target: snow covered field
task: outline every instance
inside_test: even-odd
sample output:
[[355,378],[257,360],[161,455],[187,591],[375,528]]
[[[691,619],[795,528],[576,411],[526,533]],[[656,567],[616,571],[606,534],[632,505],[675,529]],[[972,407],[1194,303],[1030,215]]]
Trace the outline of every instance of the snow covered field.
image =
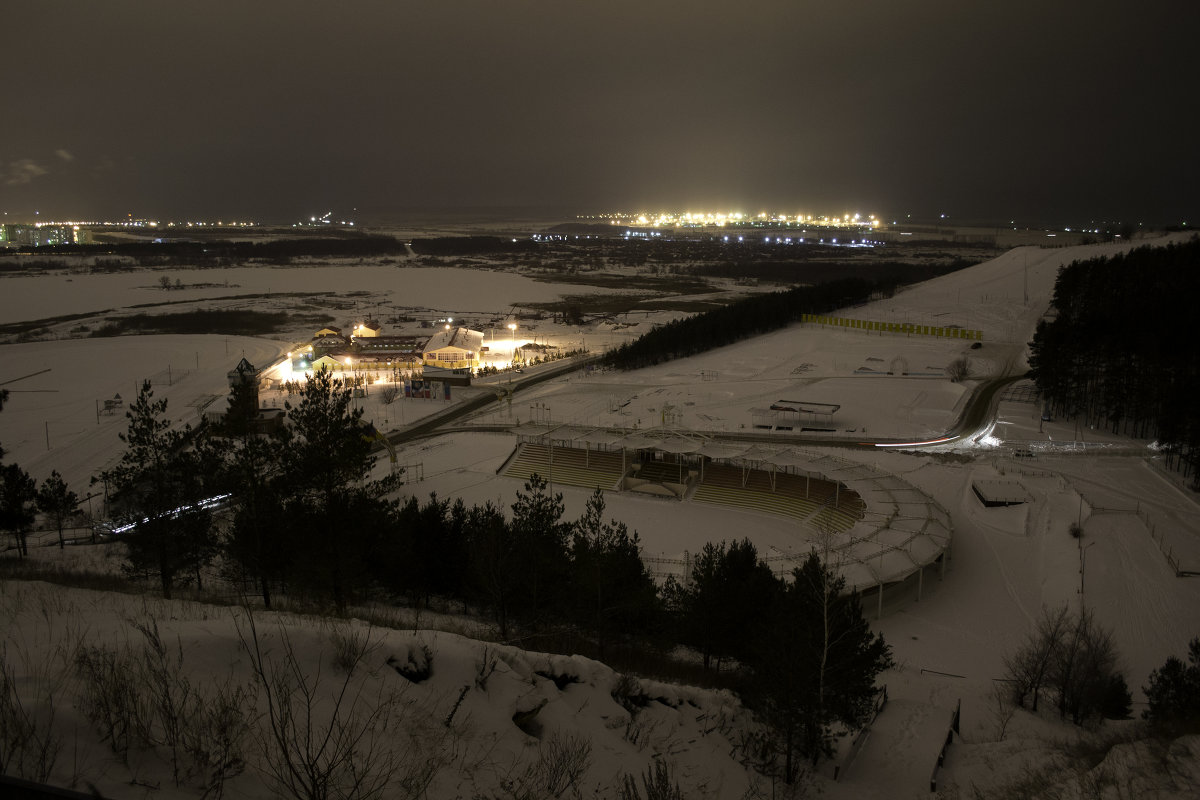
[[[1015,392],[1000,402],[994,427],[930,451],[902,452],[857,444],[865,439],[924,440],[950,430],[977,379],[1023,372],[1026,343],[1048,305],[1057,269],[1071,261],[1116,252],[1125,244],[1058,249],[1019,248],[986,263],[904,290],[892,298],[841,312],[846,317],[982,329],[983,347],[972,351],[966,341],[799,326],[688,359],[630,373],[579,373],[529,389],[476,415],[473,423],[556,423],[646,429],[734,432],[752,431],[757,411],[782,398],[836,404],[836,454],[901,476],[949,509],[954,525],[952,555],[943,580],[926,579],[923,596],[888,597],[882,618],[872,623],[892,645],[898,667],[883,676],[892,698],[860,753],[837,783],[822,778],[822,791],[831,798],[924,797],[950,713],[961,699],[963,727],[941,777],[941,786],[991,786],[1048,757],[1046,742],[1069,737],[1072,729],[1020,712],[1000,743],[989,697],[1006,655],[1022,641],[1043,608],[1085,604],[1114,633],[1137,712],[1147,674],[1200,633],[1200,578],[1176,578],[1166,554],[1186,569],[1200,570],[1200,515],[1195,496],[1159,467],[1148,444],[1040,420],[1040,410]],[[120,455],[124,413],[96,413],[116,393],[129,400],[142,379],[153,377],[174,418],[187,423],[226,392],[225,373],[244,355],[259,367],[276,361],[297,342],[215,335],[45,341],[4,345],[0,379],[13,393],[0,416],[0,440],[11,460],[41,481],[55,468],[83,495],[89,478]],[[510,721],[519,704],[548,700],[542,712],[553,730],[576,731],[594,744],[587,787],[612,787],[615,775],[643,772],[654,752],[676,759],[692,796],[739,797],[751,787],[746,772],[728,758],[729,738],[743,724],[719,696],[701,692],[692,706],[655,705],[655,728],[646,747],[617,735],[633,718],[610,698],[613,676],[598,664],[570,664],[581,681],[560,691],[530,676],[542,658],[560,673],[566,660],[504,650],[503,684],[469,693],[463,709],[474,725],[455,757],[491,742],[492,760],[448,769],[430,796],[451,797],[468,790],[464,777],[517,764],[533,745]],[[508,274],[381,267],[168,271],[185,283],[211,281],[222,271],[244,291],[319,291],[330,284],[389,292],[397,303],[503,314],[510,303],[555,297],[565,289]],[[639,532],[647,554],[671,557],[713,541],[749,536],[762,552],[806,549],[808,532],[779,517],[609,492],[607,512]],[[401,446],[398,461],[410,467],[409,493],[509,505],[521,483],[495,474],[516,444],[513,433],[458,432]],[[30,319],[158,301],[155,272],[127,275],[0,278],[5,319]],[[210,666],[242,669],[230,612],[183,604],[153,604],[190,649],[225,653]],[[482,645],[447,634],[424,633],[446,670],[415,690],[441,720],[482,657]],[[121,619],[143,602],[70,591],[53,600],[50,613],[101,640],[131,635]],[[38,630],[45,588],[4,586],[0,599],[10,611],[7,641],[33,655],[55,645],[54,625]],[[602,349],[671,316],[662,313],[623,329],[538,326],[541,337]],[[402,400],[385,407],[374,392],[361,402],[381,429],[398,429],[445,406],[444,401]],[[1031,503],[986,510],[970,488],[978,480],[1019,486]],[[962,355],[970,359],[972,379],[957,385],[934,373]],[[558,486],[571,519],[583,511],[587,490]],[[322,635],[297,626],[305,659],[320,659]],[[414,635],[389,631],[382,647],[407,653]],[[230,796],[256,796],[262,785],[245,777],[229,787]],[[875,375],[899,360],[928,377]],[[464,273],[456,292],[439,294],[446,272]],[[486,380],[455,397],[489,391]],[[1067,532],[1078,519],[1084,530],[1079,540]],[[39,549],[37,557],[58,558],[57,548]],[[674,699],[691,690],[660,689]]]
[[[336,293],[348,296],[358,294],[364,315],[371,308],[415,304],[434,309],[465,312],[481,309],[505,310],[513,301],[536,302],[556,299],[564,288],[513,274],[442,267],[412,268],[354,263],[329,267],[325,262],[311,266],[136,270],[107,273],[78,273],[62,270],[36,276],[10,276],[3,278],[5,292],[0,298],[0,318],[10,322],[122,309],[149,304],[223,298],[240,295],[301,293],[317,297]],[[259,301],[235,298],[211,304],[211,308],[244,307]],[[164,291],[159,283],[162,277],[182,281],[183,288]]]

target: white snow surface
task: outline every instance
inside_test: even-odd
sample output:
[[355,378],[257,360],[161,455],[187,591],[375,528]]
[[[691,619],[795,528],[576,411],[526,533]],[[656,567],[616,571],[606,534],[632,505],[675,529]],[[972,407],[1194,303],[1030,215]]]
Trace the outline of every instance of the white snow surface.
[[[1150,443],[1040,420],[1040,408],[1016,399],[1003,400],[989,432],[923,452],[856,446],[862,438],[933,439],[951,427],[977,379],[1024,370],[1027,343],[1048,305],[1057,269],[1067,263],[1128,248],[1112,244],[1056,249],[1019,248],[983,264],[904,290],[892,298],[841,312],[847,317],[982,329],[984,346],[973,352],[964,341],[863,333],[799,325],[707,354],[631,373],[578,373],[518,393],[510,408],[498,403],[475,417],[476,425],[542,422],[661,429],[670,404],[674,429],[707,432],[752,429],[755,411],[780,398],[839,404],[834,426],[848,444],[835,453],[897,475],[943,504],[954,521],[952,552],[943,578],[927,571],[920,601],[912,590],[889,597],[874,626],[892,646],[897,666],[882,676],[891,698],[862,749],[835,783],[827,766],[815,780],[828,798],[926,797],[952,709],[962,703],[962,728],[939,775],[939,786],[967,793],[1057,765],[1055,743],[1078,735],[1053,717],[1018,712],[1001,742],[989,697],[1006,655],[1022,642],[1044,608],[1087,605],[1114,634],[1139,715],[1148,674],[1200,632],[1200,578],[1176,578],[1167,554],[1184,569],[1200,570],[1200,517],[1195,496],[1161,466]],[[673,762],[688,797],[740,797],[765,785],[733,757],[735,739],[754,728],[734,696],[705,690],[652,684],[646,693],[660,699],[633,716],[611,699],[617,677],[606,666],[585,659],[529,653],[442,631],[407,616],[410,631],[375,630],[379,649],[369,671],[368,693],[408,684],[383,665],[388,654],[404,659],[422,643],[434,654],[429,681],[403,687],[410,721],[446,760],[430,788],[430,797],[468,796],[526,768],[555,732],[582,736],[593,745],[582,795],[611,796],[622,774],[640,775],[656,756]],[[0,379],[13,392],[0,417],[0,445],[39,481],[56,468],[82,496],[91,477],[120,457],[124,415],[96,413],[115,393],[131,400],[140,381],[151,376],[181,425],[226,393],[225,374],[243,355],[259,366],[275,362],[299,342],[212,335],[45,341],[4,345]],[[125,619],[149,614],[185,649],[188,669],[198,675],[247,674],[234,620],[240,612],[184,601],[168,602],[10,582],[0,587],[8,660],[27,670],[22,687],[36,695],[35,663],[73,638],[110,642],[138,640]],[[672,558],[709,542],[749,536],[761,552],[807,550],[807,533],[781,517],[608,492],[607,513],[640,532],[646,554]],[[402,493],[510,505],[521,482],[495,474],[516,445],[514,433],[461,431],[404,445],[398,455],[410,478]],[[72,288],[86,275],[0,279],[6,319],[132,306],[155,281],[152,272]],[[420,301],[426,306],[493,310],[562,290],[514,276],[465,270],[456,292]],[[246,287],[370,286],[362,267],[230,269],[229,281]],[[277,638],[286,629],[306,665],[331,677],[331,623],[259,612],[260,629]],[[620,329],[537,325],[544,340],[602,349],[674,316],[660,313]],[[367,416],[387,431],[444,408],[445,401],[403,400],[384,407],[375,392],[362,400]],[[129,776],[98,742],[88,742],[82,756],[88,778],[113,796],[130,796]],[[965,354],[973,378],[959,385],[938,377],[863,376],[855,371],[905,359],[913,372],[930,372]],[[984,509],[970,490],[974,481],[1018,481],[1033,502],[1003,509]],[[36,558],[102,564],[114,560],[109,548],[36,547]],[[138,779],[159,786],[156,797],[194,797],[146,759]],[[542,742],[516,728],[512,716],[544,701]],[[226,787],[229,797],[263,796],[263,776],[249,772]],[[581,514],[589,491],[558,485],[570,519]],[[1107,756],[1113,775],[1133,775],[1134,745]],[[501,661],[485,690],[474,683],[477,667],[494,654]],[[1194,767],[1199,746],[1194,739],[1176,742],[1176,756]],[[214,271],[169,270],[189,282],[211,281]],[[579,677],[561,690],[536,672]],[[1189,796],[1170,783],[1154,784],[1161,797]],[[442,724],[464,686],[467,690],[452,726]],[[491,391],[485,381],[454,396]],[[1084,535],[1074,540],[1067,527],[1078,519]],[[478,624],[459,620],[456,631],[479,631]],[[55,774],[57,783],[71,782],[65,764]],[[278,405],[284,396],[268,391],[263,402]],[[869,594],[863,608],[874,619],[875,603]],[[68,703],[58,713],[77,719]]]

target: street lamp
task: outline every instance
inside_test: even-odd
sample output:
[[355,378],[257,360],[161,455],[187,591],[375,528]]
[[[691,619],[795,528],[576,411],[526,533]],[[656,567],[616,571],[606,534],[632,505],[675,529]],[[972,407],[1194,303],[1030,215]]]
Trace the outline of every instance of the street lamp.
[[1096,542],[1093,541],[1081,549],[1080,554],[1080,603],[1082,608],[1084,604],[1086,557],[1087,552]]

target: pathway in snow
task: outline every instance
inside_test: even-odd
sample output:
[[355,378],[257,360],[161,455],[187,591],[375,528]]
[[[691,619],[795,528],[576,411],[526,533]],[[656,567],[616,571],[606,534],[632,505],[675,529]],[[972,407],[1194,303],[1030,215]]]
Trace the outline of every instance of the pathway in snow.
[[874,798],[893,798],[928,797],[931,775],[948,728],[955,702],[942,687],[912,685],[899,689],[900,696],[893,696],[878,718],[863,748],[830,793],[833,797]]

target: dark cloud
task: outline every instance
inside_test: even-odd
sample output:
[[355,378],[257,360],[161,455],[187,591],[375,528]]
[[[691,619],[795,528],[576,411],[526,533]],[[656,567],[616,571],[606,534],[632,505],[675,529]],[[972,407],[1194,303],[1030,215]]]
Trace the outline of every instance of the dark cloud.
[[0,56],[0,68],[17,84],[72,87],[69,102],[32,104],[0,130],[0,154],[36,154],[44,141],[60,142],[76,168],[52,181],[27,181],[3,200],[12,208],[59,208],[63,214],[240,215],[283,220],[330,206],[380,214],[418,206],[556,206],[568,211],[688,207],[1007,216],[1042,218],[1140,215],[1168,220],[1197,214],[1200,170],[1187,148],[1199,114],[1186,89],[1198,70],[1189,32],[1197,29],[1197,11],[1185,4],[1133,8],[1104,2],[972,4],[925,0],[821,5],[774,0],[580,4],[544,1],[448,0],[439,3],[189,2],[158,4],[113,0],[102,4],[26,3],[6,12],[9,30],[47,30],[46,36],[10,38]]
[[0,164],[0,173],[5,185],[12,187],[24,186],[47,174],[47,170],[30,158],[23,158],[6,164]]

